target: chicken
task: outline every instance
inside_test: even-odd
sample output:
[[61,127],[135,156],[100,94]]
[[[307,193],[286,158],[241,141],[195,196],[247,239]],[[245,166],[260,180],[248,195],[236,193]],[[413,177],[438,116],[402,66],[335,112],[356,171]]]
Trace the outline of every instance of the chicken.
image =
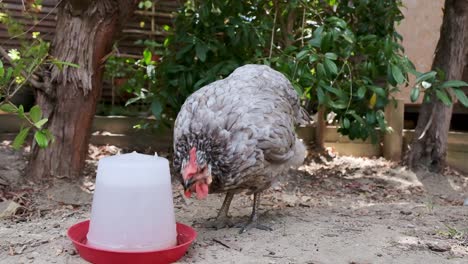
[[227,193],[215,222],[217,227],[231,226],[228,214],[229,207],[234,195],[244,191],[249,195],[254,194],[252,213],[246,225],[241,228],[241,233],[251,228],[270,229],[259,223],[257,215],[261,193],[268,188],[292,167],[300,166],[303,162],[306,154],[306,149],[295,133],[295,126],[306,123],[309,119],[307,113],[301,108],[297,93],[284,75],[264,65],[246,65],[238,68],[226,78],[212,83],[193,93],[184,103],[176,119],[174,131],[174,168],[185,189],[185,194],[188,198],[195,192],[198,199],[205,199],[209,193]]

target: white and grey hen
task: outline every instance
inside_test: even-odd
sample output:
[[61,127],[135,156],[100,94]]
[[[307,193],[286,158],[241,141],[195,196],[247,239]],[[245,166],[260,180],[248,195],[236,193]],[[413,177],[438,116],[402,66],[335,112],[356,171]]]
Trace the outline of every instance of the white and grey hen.
[[187,99],[177,117],[174,132],[174,168],[184,186],[186,196],[191,196],[191,192],[196,192],[196,196],[201,199],[212,193],[226,192],[226,196],[217,218],[218,228],[229,223],[228,210],[234,194],[245,191],[249,194],[254,194],[253,210],[248,223],[242,228],[241,232],[253,227],[266,228],[257,222],[257,215],[261,192],[270,187],[278,178],[292,167],[299,166],[304,161],[306,149],[295,133],[295,126],[309,121],[306,112],[300,107],[298,95],[284,75],[264,65],[246,65],[238,68],[226,78],[212,83],[198,90]]

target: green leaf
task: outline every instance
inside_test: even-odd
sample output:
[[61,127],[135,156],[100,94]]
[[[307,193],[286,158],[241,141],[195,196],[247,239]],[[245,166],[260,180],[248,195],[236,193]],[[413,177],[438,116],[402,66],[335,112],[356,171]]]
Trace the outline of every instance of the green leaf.
[[324,27],[323,25],[315,29],[313,33],[313,37],[316,37],[321,36],[323,32]]
[[349,128],[350,127],[350,123],[349,119],[345,117],[343,120],[343,124],[344,128]]
[[387,127],[386,125],[384,112],[382,110],[378,110],[376,114],[376,118],[382,131],[386,131]]
[[418,77],[417,78],[415,81],[415,83],[420,83],[420,82],[429,80],[435,77],[438,74],[434,71],[429,71],[431,72],[427,72],[422,74]]
[[4,103],[0,105],[0,110],[4,112],[11,113],[16,113],[18,110],[15,106],[10,103]]
[[453,89],[453,91],[456,96],[461,103],[466,107],[468,107],[468,99],[466,95],[463,90],[457,89]]
[[436,91],[436,95],[445,105],[450,106],[451,104],[452,103],[450,98],[449,98],[444,90],[441,90],[437,89]]
[[398,84],[400,84],[404,83],[405,79],[405,78],[401,70],[398,66],[394,65],[391,65],[391,67],[392,75],[395,80]]
[[321,42],[320,47],[322,50],[323,51],[327,51],[330,47],[332,44],[332,35],[329,33],[325,33],[322,35],[322,39]]
[[152,60],[152,54],[150,50],[146,49],[145,49],[143,53],[143,55],[144,61],[146,65],[150,65]]
[[350,112],[350,113],[360,124],[364,125],[365,123],[365,122],[362,117],[358,115],[354,112]]
[[354,44],[354,35],[350,34],[346,34],[347,33],[340,35],[348,42],[352,44],[353,42]]
[[25,140],[26,139],[30,129],[29,127],[25,127],[27,128],[22,128],[18,134],[15,138],[12,144],[12,147],[16,150],[18,150],[23,144]]
[[357,97],[360,99],[364,98],[366,91],[367,90],[365,86],[360,86],[358,89],[357,93]]
[[69,62],[56,60],[52,60],[52,63],[58,67],[58,68],[62,69],[63,65],[68,66],[75,68],[79,68],[81,67],[77,64]]
[[33,123],[35,123],[41,120],[42,114],[42,112],[39,106],[37,105],[36,105],[32,107],[29,112],[30,117]]
[[313,54],[314,55],[310,55],[309,58],[309,63],[313,63],[313,62],[317,61],[318,57],[317,55]]
[[429,103],[431,102],[431,98],[430,93],[424,93],[423,102],[425,103]]
[[40,130],[39,130],[35,132],[34,136],[35,140],[41,149],[42,148],[46,148],[48,146],[49,140],[47,134]]
[[318,101],[321,105],[322,104],[325,102],[325,94],[321,87],[318,87],[317,90],[317,95]]
[[208,50],[207,46],[203,43],[198,42],[196,45],[196,56],[201,60],[199,61],[204,62],[206,61],[206,57]]
[[331,60],[335,60],[339,57],[334,53],[329,52],[325,54],[325,57]]
[[151,110],[153,114],[156,118],[160,118],[163,109],[162,108],[161,102],[158,100],[153,100],[152,104],[151,105]]
[[324,65],[322,63],[318,63],[317,66],[317,76],[322,79],[323,78],[325,78],[325,80],[327,76]]
[[300,52],[296,54],[296,59],[300,60],[304,59],[309,51],[307,50],[304,50],[300,51]]
[[319,26],[313,33],[313,37],[309,42],[309,44],[316,48],[320,48],[322,40],[323,26]]
[[138,101],[142,99],[141,97],[132,97],[134,98],[130,98],[125,104],[125,106],[127,106]]
[[330,100],[328,103],[332,108],[339,109],[346,109],[347,107],[347,102],[341,100],[335,101]]
[[2,61],[0,59],[0,78],[3,78],[4,76],[5,71],[4,70],[4,66]]
[[309,41],[309,44],[314,47],[316,48],[320,48],[322,40],[321,36],[316,36],[318,37],[315,37]]
[[23,105],[21,105],[18,107],[18,111],[17,112],[19,117],[21,118],[25,118],[24,109]]
[[147,0],[147,1],[144,2],[144,7],[147,9],[151,8],[153,5],[152,1]]
[[333,87],[329,85],[323,84],[319,85],[330,92],[338,96],[339,98],[348,100],[348,98],[344,92],[343,91],[343,90]]
[[412,102],[416,102],[418,100],[420,93],[420,91],[418,87],[414,87],[411,91],[410,98]]
[[302,95],[303,94],[302,87],[296,83],[291,84],[293,85],[293,87],[297,93],[298,95]]
[[370,85],[372,86],[369,86],[372,91],[373,91],[378,95],[382,97],[386,97],[386,93],[384,89],[381,87],[374,85]]
[[42,119],[36,122],[35,123],[34,125],[39,129],[41,129],[43,125],[47,123],[49,121],[47,120],[49,119],[46,118]]
[[376,117],[375,112],[371,111],[373,112],[367,112],[366,115],[366,120],[368,124],[374,124],[376,120]]
[[176,60],[178,60],[184,57],[188,51],[189,52],[193,48],[193,44],[187,44],[187,45],[183,47],[179,50],[177,51],[176,56]]
[[455,80],[451,80],[443,83],[440,87],[443,88],[447,88],[451,87],[452,88],[456,88],[468,86],[468,83],[464,82],[465,81]]
[[11,78],[13,73],[13,70],[10,66],[7,70],[6,77],[5,75],[4,81],[9,82]]
[[325,58],[324,62],[326,70],[330,73],[336,75],[338,74],[338,69],[336,64],[331,60],[327,58]]
[[168,47],[171,42],[171,39],[169,38],[165,38],[164,43],[163,41],[163,46],[166,47]]
[[52,134],[49,130],[45,129],[42,130],[42,131],[46,136],[49,141],[54,142],[55,140],[54,136]]

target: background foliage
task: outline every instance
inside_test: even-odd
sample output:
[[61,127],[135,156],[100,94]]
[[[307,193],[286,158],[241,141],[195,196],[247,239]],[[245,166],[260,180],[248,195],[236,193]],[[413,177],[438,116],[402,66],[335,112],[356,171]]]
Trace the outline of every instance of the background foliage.
[[269,65],[286,75],[304,100],[304,104],[312,113],[320,105],[325,106],[328,112],[333,112],[334,121],[340,126],[339,131],[353,139],[370,137],[375,141],[377,137],[376,126],[387,132],[383,109],[389,103],[392,93],[407,82],[408,72],[414,72],[414,67],[404,55],[400,43],[401,37],[395,30],[395,25],[404,18],[400,11],[401,1],[378,0],[374,1],[338,1],[334,0],[322,1],[313,0],[271,1],[259,0],[239,1],[219,0],[191,1],[186,2],[177,15],[173,28],[165,27],[171,33],[164,43],[162,62],[156,66],[154,86],[147,91],[147,96],[142,97],[140,87],[135,93],[139,99],[150,99],[153,114],[161,120],[163,112],[168,118],[174,117],[187,96],[204,85],[228,75],[236,68],[247,63],[260,63]]
[[[330,114],[329,121],[337,124],[341,133],[353,139],[370,137],[376,142],[378,130],[389,131],[385,121],[383,109],[391,101],[393,93],[408,83],[408,73],[417,75],[416,85],[411,92],[411,100],[415,101],[422,95],[425,100],[439,100],[448,105],[453,102],[452,94],[464,105],[468,107],[468,99],[460,88],[468,85],[464,82],[453,80],[446,81],[443,71],[418,72],[407,58],[401,45],[401,37],[395,30],[395,25],[404,18],[400,12],[401,0],[390,1],[348,0],[254,0],[242,1],[220,0],[188,0],[178,12],[173,27],[164,26],[169,35],[162,44],[151,40],[142,40],[138,43],[146,47],[140,60],[111,56],[106,62],[106,78],[113,80],[125,77],[126,83],[120,87],[122,93],[134,96],[127,101],[126,106],[141,102],[149,106],[149,112],[157,118],[156,127],[162,123],[170,125],[187,96],[204,85],[227,76],[236,68],[247,63],[258,63],[270,65],[287,76],[303,99],[304,106],[313,114],[321,104]],[[33,107],[30,114],[25,114],[23,106],[12,103],[11,99],[22,87],[40,76],[40,69],[48,64],[78,66],[54,60],[48,53],[49,44],[41,40],[38,32],[26,30],[22,24],[4,12],[0,12],[0,22],[6,26],[11,37],[22,39],[20,48],[8,51],[8,57],[11,61],[1,61],[0,66],[0,107],[3,111],[16,113],[26,121],[26,125],[18,135],[15,146],[20,146],[30,130],[34,130],[36,142],[45,148],[53,138],[45,128],[47,121],[37,106]],[[153,1],[140,1],[138,8],[147,10],[153,7]],[[34,10],[41,7],[34,2],[31,11],[24,14],[34,16]],[[24,37],[32,35],[32,40]],[[148,127],[147,123],[138,127]]]
[[[43,114],[39,106],[35,105],[29,109],[25,109],[21,104],[17,105],[14,102],[15,95],[19,94],[24,87],[33,83],[41,79],[40,72],[42,68],[52,64],[60,68],[64,65],[75,67],[79,67],[78,65],[57,60],[49,54],[50,43],[42,40],[39,32],[34,31],[22,24],[20,20],[14,18],[8,14],[4,8],[2,3],[0,3],[0,24],[4,25],[7,29],[9,36],[20,40],[20,46],[15,49],[6,50],[0,46],[0,52],[3,58],[0,62],[0,110],[9,113],[15,113],[24,121],[21,129],[13,141],[13,148],[18,149],[22,146],[30,132],[33,132],[35,142],[41,147],[47,147],[54,138],[50,131],[45,128],[48,120]],[[29,1],[23,16],[35,17],[35,12],[41,8],[39,1]]]

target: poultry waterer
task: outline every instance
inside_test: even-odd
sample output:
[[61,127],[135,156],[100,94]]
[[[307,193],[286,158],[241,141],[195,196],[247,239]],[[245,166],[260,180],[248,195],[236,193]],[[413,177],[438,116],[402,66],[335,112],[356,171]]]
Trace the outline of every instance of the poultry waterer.
[[102,158],[99,162],[91,212],[91,219],[72,226],[68,231],[68,236],[73,242],[81,257],[93,263],[171,263],[181,258],[196,237],[196,232],[191,228],[175,221],[170,172],[168,160],[162,157],[133,153]]

